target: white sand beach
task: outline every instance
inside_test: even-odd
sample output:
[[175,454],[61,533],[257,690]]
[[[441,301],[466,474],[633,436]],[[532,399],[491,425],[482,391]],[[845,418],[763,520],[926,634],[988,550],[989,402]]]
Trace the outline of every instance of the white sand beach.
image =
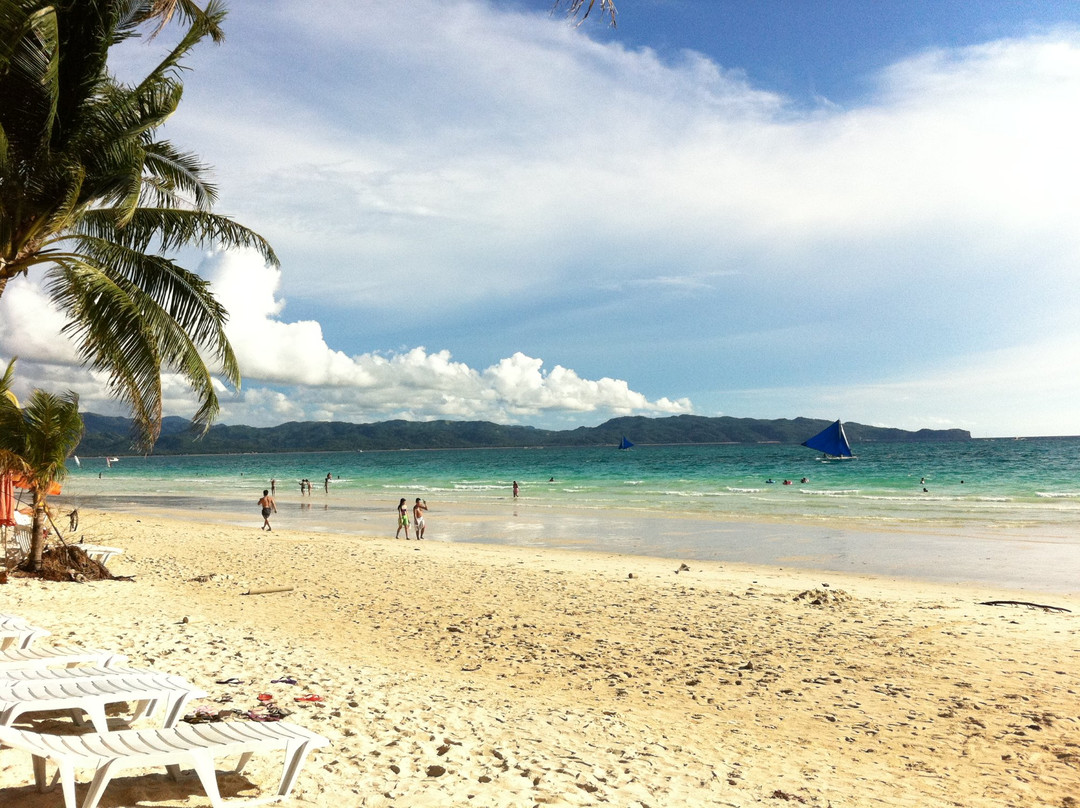
[[[588,553],[310,533],[204,524],[176,519],[82,511],[81,537],[126,549],[109,568],[134,580],[78,584],[15,579],[0,588],[0,612],[19,614],[53,633],[49,640],[114,649],[135,664],[183,675],[212,695],[197,705],[250,708],[266,692],[298,722],[330,738],[331,745],[310,755],[289,804],[355,806],[717,805],[900,806],[1080,806],[1080,598],[720,564]],[[105,794],[102,806],[209,806],[193,774],[175,783],[161,771],[120,776]],[[62,806],[61,792],[36,793],[28,755],[0,749],[0,804],[12,808]],[[278,757],[254,759],[243,774],[219,777],[225,798],[272,794],[281,767]],[[1069,609],[1068,613],[980,602],[1027,599]],[[21,724],[46,729],[71,723],[58,717]],[[321,704],[293,701],[309,692],[323,697]],[[285,674],[297,678],[297,685],[270,683]],[[266,594],[244,593],[278,586],[291,590]],[[800,593],[826,594],[824,604]]]

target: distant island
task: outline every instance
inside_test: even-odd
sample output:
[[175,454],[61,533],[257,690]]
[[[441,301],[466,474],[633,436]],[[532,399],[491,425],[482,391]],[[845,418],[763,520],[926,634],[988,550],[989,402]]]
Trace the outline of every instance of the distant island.
[[[327,451],[525,447],[617,446],[624,435],[636,444],[800,444],[831,423],[819,418],[765,419],[680,415],[657,418],[638,416],[614,418],[598,426],[559,431],[481,421],[391,421],[363,424],[336,422],[291,422],[272,427],[216,425],[200,438],[193,436],[187,419],[166,416],[154,455],[265,453]],[[76,452],[86,456],[120,455],[131,452],[132,438],[131,421],[124,418],[84,413],[86,432]],[[970,432],[958,429],[909,431],[844,422],[846,432],[851,444],[971,441]]]

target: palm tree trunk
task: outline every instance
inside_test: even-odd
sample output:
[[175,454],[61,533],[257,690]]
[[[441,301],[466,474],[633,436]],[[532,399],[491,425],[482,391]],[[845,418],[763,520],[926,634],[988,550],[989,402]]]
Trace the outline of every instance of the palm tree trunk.
[[35,490],[34,495],[34,508],[32,528],[31,557],[31,567],[33,572],[40,572],[42,565],[42,559],[45,542],[45,497],[40,495]]

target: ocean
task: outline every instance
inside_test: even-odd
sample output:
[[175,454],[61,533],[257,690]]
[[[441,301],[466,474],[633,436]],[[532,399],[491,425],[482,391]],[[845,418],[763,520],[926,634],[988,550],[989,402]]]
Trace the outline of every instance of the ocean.
[[[83,458],[65,479],[61,505],[142,513],[176,512],[211,521],[260,525],[256,501],[275,479],[279,511],[275,525],[318,533],[394,533],[397,500],[421,497],[429,504],[428,539],[502,543],[798,567],[1068,592],[1080,590],[1080,438],[1030,438],[941,443],[857,444],[857,460],[829,461],[805,447],[786,445],[637,446],[627,451],[611,448],[542,448],[124,457],[108,465],[106,458]],[[312,495],[301,495],[299,480],[310,479]],[[520,499],[510,496],[513,481],[520,483]]]

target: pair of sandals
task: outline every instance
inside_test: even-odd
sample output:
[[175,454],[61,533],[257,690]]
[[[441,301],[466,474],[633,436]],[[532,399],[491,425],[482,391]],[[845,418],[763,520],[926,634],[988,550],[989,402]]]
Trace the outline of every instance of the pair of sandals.
[[286,716],[290,715],[292,711],[281,708],[272,703],[262,705],[247,712],[246,715],[250,720],[262,722],[273,722],[282,720]]

